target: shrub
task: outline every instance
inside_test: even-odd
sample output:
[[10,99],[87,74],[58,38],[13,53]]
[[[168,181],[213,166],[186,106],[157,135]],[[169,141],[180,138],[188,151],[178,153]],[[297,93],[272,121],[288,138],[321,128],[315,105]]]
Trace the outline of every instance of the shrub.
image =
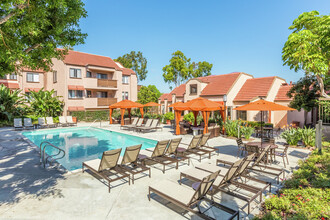
[[164,116],[165,119],[168,120],[174,120],[174,113],[172,112],[167,112]]
[[301,134],[298,129],[294,128],[289,128],[285,130],[281,133],[281,137],[286,140],[286,142],[290,145],[297,145],[301,138]]
[[194,116],[192,112],[189,113],[185,115],[184,114],[183,120],[187,121],[193,124],[195,119],[194,120]]
[[20,90],[14,90],[12,91],[4,85],[2,83],[0,86],[0,120],[6,120],[13,121],[14,116],[22,116],[25,112],[26,107],[24,103],[24,98],[18,94],[22,91]]
[[[101,110],[99,111],[77,111],[71,112],[71,114],[72,116],[77,118],[78,121],[83,121],[90,122],[101,119],[102,120],[104,121],[109,120],[109,111],[107,110]],[[120,111],[113,111],[112,116],[114,118],[120,118]]]
[[238,137],[238,128],[241,124],[241,121],[239,120],[227,120],[225,123],[225,127],[227,135],[229,136]]
[[306,126],[302,129],[303,128],[298,128],[298,130],[300,134],[301,138],[303,142],[306,147],[310,146],[314,146],[315,144],[315,135],[316,129],[312,128],[307,128]]
[[249,126],[241,126],[241,130],[240,130],[242,135],[244,135],[245,139],[250,139],[251,135],[254,133],[254,128]]

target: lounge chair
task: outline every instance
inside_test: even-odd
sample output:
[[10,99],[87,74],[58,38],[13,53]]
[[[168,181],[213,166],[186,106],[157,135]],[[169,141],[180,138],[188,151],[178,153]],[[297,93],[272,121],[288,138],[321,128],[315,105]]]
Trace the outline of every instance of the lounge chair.
[[57,126],[53,121],[53,117],[46,117],[46,122],[48,127],[56,127]]
[[139,118],[135,117],[137,118],[134,118],[132,123],[129,125],[122,125],[121,124],[120,129],[124,129],[125,128],[130,129],[136,126],[138,122]]
[[140,131],[141,127],[142,128],[150,127],[153,121],[153,119],[147,119],[146,123],[144,124],[138,125],[134,128],[136,131]]
[[[82,172],[84,172],[84,168],[86,167],[92,172],[97,175],[101,178],[106,180],[108,183],[109,193],[110,191],[110,183],[117,180],[123,179],[127,177],[128,179],[129,185],[130,183],[130,175],[126,173],[121,169],[117,163],[122,149],[121,148],[117,149],[103,152],[102,158],[83,162],[82,167]],[[113,179],[112,176],[116,176]]]
[[153,120],[150,126],[147,126],[147,125],[138,129],[139,131],[143,132],[155,130],[160,129],[162,129],[162,127],[158,126],[159,124],[159,119],[153,119]]
[[179,145],[181,142],[182,138],[175,138],[177,139],[172,139],[169,144],[164,154],[164,157],[168,157],[172,159],[173,160],[177,161],[177,168],[175,169],[178,169],[178,163],[182,161],[188,160],[188,167],[190,164],[190,158],[183,155],[178,155],[177,153],[177,149]]
[[132,182],[134,185],[134,175],[147,171],[149,171],[149,177],[151,177],[151,171],[150,167],[147,167],[138,163],[138,157],[142,144],[138,145],[127,147],[126,148],[124,155],[122,159],[120,167],[124,169],[122,170],[129,172],[131,175],[132,173]]
[[66,119],[68,125],[71,126],[77,126],[77,123],[73,122],[73,120],[72,116],[67,116]]
[[60,124],[63,128],[64,127],[68,126],[68,122],[67,124],[66,119],[64,116],[59,116],[59,126]]
[[130,129],[128,130],[135,130],[142,126],[144,119],[145,118],[139,118],[138,121],[135,126],[132,126],[128,127],[129,125],[127,125],[127,129],[128,128]]
[[24,128],[27,129],[34,129],[34,125],[32,123],[32,119],[30,118],[24,118]]
[[[203,200],[208,202],[212,204],[212,205],[229,213],[232,215],[230,219],[232,219],[237,216],[237,219],[239,219],[239,212],[228,208],[221,205],[210,200],[206,196],[219,173],[220,172],[216,172],[204,177],[201,181],[199,185],[196,190],[183,186],[171,181],[167,180],[159,182],[156,184],[149,186],[149,193],[148,198],[150,202],[151,192],[152,192],[174,204],[204,219],[212,219],[204,213],[206,211],[202,212],[199,206]],[[198,210],[193,209],[197,206]]]
[[49,127],[47,125],[44,117],[40,118],[38,118],[38,127],[40,128],[44,128]]
[[14,129],[17,130],[23,130],[22,119],[23,118],[14,118]]
[[208,151],[209,153],[209,160],[211,157],[211,153],[216,152],[217,152],[218,156],[219,154],[219,153],[216,148],[209,146],[208,143],[207,143],[210,138],[211,134],[212,133],[206,133],[205,135],[204,133],[199,143],[198,148],[199,148],[204,151]]
[[[267,146],[258,156],[254,163],[250,166],[248,167],[248,171],[253,171],[262,173],[267,174],[273,176],[275,176],[277,180],[277,183],[279,183],[279,179],[282,174],[283,174],[283,178],[285,177],[285,173],[283,169],[281,169],[264,165],[262,163],[264,159],[264,158],[270,149],[270,146]],[[230,161],[226,161],[221,159],[217,159],[217,164],[218,164],[230,165],[234,163]],[[244,173],[247,175],[249,175],[249,173]]]
[[244,155],[247,153],[246,145],[244,144],[241,138],[237,138],[236,141],[238,148],[237,157],[239,157],[239,154]]
[[202,157],[202,156],[208,154],[209,154],[210,157],[210,151],[205,150],[198,147],[198,145],[201,139],[202,135],[196,135],[195,137],[194,135],[190,143],[191,144],[186,144],[182,143],[179,145],[185,145],[188,147],[182,148],[183,147],[178,147],[177,152],[183,154],[187,155],[192,154],[198,155],[200,157],[199,160],[200,162]]
[[141,150],[139,156],[139,158],[145,165],[146,161],[150,160],[163,165],[163,169],[162,172],[165,173],[165,166],[171,164],[176,163],[176,167],[178,167],[178,161],[168,157],[164,156],[164,154],[168,145],[170,141],[171,140],[165,140],[161,141],[158,141],[158,142],[155,148],[150,149],[152,150],[145,149],[147,150]]

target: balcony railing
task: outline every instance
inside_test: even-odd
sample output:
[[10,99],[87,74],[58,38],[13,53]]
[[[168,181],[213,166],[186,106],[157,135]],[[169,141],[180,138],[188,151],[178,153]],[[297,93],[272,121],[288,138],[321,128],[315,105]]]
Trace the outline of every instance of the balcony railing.
[[97,98],[97,106],[107,106],[111,105],[115,103],[117,103],[117,98]]
[[108,87],[117,88],[117,80],[102,79],[98,79],[97,82],[97,86],[100,87]]

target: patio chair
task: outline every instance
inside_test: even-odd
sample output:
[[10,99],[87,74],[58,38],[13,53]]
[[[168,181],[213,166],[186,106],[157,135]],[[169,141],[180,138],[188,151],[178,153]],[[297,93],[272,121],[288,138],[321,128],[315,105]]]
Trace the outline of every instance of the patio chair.
[[47,125],[44,117],[40,118],[38,118],[38,127],[41,128],[45,128],[49,126]]
[[129,172],[132,176],[131,178],[132,180],[133,185],[135,180],[134,175],[147,171],[149,171],[149,179],[151,176],[151,171],[150,167],[147,167],[143,165],[138,163],[138,156],[141,149],[142,144],[141,144],[139,145],[138,145],[127,147],[126,148],[124,155],[120,164],[120,166],[123,170]]
[[144,164],[149,160],[157,163],[163,165],[163,167],[162,172],[165,173],[165,166],[175,163],[177,168],[178,166],[178,161],[175,160],[171,158],[164,156],[164,154],[168,145],[170,141],[171,140],[165,140],[161,141],[158,141],[158,142],[155,148],[143,150],[140,151],[139,158],[142,162]]
[[[239,218],[239,212],[226,207],[220,204],[216,203],[205,197],[209,191],[219,173],[220,172],[216,172],[204,177],[201,181],[199,185],[196,190],[179,185],[174,182],[167,180],[158,183],[154,185],[149,186],[149,193],[148,198],[150,202],[151,196],[151,192],[152,192],[174,204],[204,219],[212,219],[206,215],[205,212],[206,211],[202,212],[199,206],[203,200],[208,202],[212,205],[232,215],[229,219],[233,219],[235,217]],[[197,206],[198,211],[193,209]]]
[[181,145],[185,145],[187,146],[186,148],[178,147],[177,150],[178,153],[190,155],[188,154],[194,154],[199,156],[199,162],[200,162],[203,155],[209,154],[210,157],[210,152],[205,150],[198,147],[198,145],[202,137],[202,135],[196,135],[195,137],[194,135],[190,143],[191,144],[187,144],[181,143]]
[[22,119],[23,118],[14,118],[14,129],[17,130],[23,130]]
[[155,130],[160,129],[161,129],[163,128],[158,126],[159,122],[159,119],[154,119],[151,124],[152,125],[148,126],[147,125],[143,127],[138,128],[138,130],[142,132]]
[[131,127],[130,130],[135,130],[142,126],[144,119],[143,118],[139,118],[139,119],[136,125]]
[[141,126],[136,126],[135,129],[136,131],[140,131],[141,128],[149,128],[151,125],[153,121],[153,119],[149,118],[148,118],[145,124],[139,125]]
[[204,133],[199,143],[198,148],[203,149],[201,150],[209,151],[209,158],[211,158],[211,153],[213,152],[217,152],[218,156],[219,154],[219,153],[216,148],[209,146],[208,143],[207,143],[211,136],[211,133],[206,133],[205,135]]
[[237,138],[236,141],[238,148],[237,156],[238,158],[240,153],[241,155],[241,156],[246,154],[247,152],[246,146],[243,142],[241,138]]
[[73,120],[72,116],[67,116],[66,119],[67,124],[70,126],[77,126],[77,123],[73,122]]
[[129,130],[130,129],[133,127],[135,127],[137,125],[139,118],[135,117],[137,118],[134,118],[132,123],[129,125],[122,125],[121,124],[120,129],[124,129],[125,128]]
[[287,152],[289,145],[286,145],[284,149],[281,151],[279,151],[275,150],[274,153],[275,158],[278,157],[282,157],[284,166],[286,169],[285,157],[288,165],[289,163],[287,153]]
[[46,122],[48,127],[56,127],[57,126],[53,121],[53,117],[46,117]]
[[183,138],[175,138],[177,139],[172,139],[169,144],[164,154],[164,157],[167,157],[173,160],[177,161],[177,165],[176,169],[178,169],[178,163],[182,161],[188,160],[188,167],[190,164],[190,158],[183,155],[178,155],[177,153],[177,149],[182,139]]
[[[83,162],[82,167],[82,172],[84,172],[84,168],[86,167],[94,174],[107,181],[108,182],[109,194],[110,192],[110,183],[114,181],[126,178],[128,178],[129,186],[130,184],[130,174],[125,173],[119,166],[117,163],[122,149],[120,148],[118,149],[103,152],[102,158]],[[116,176],[114,177],[112,179],[112,176]]]
[[27,129],[34,129],[34,125],[32,123],[32,119],[30,118],[24,118],[24,128]]
[[68,122],[67,124],[66,119],[64,116],[59,116],[59,126],[60,124],[63,128],[64,127],[68,126]]

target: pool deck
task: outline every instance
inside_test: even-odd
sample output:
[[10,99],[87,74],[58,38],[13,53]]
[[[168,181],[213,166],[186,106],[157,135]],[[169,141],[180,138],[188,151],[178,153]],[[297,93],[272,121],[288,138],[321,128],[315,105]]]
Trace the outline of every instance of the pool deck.
[[[191,213],[185,211],[153,194],[149,203],[147,196],[149,185],[167,179],[177,183],[180,177],[180,172],[199,164],[197,157],[192,157],[190,166],[181,164],[178,170],[170,168],[163,174],[159,165],[152,165],[152,178],[140,174],[134,185],[129,185],[123,181],[117,181],[112,183],[113,188],[109,194],[107,185],[87,172],[79,172],[69,173],[55,167],[43,168],[39,162],[39,156],[35,146],[31,146],[18,131],[14,131],[10,128],[0,128],[0,219],[100,219],[201,219]],[[211,159],[203,159],[201,163],[210,162],[215,163],[217,158],[233,161],[237,160],[237,149],[235,140],[220,137],[209,140],[209,145],[219,149],[220,155],[213,155]],[[102,122],[102,128],[156,140],[163,140],[176,137],[170,128],[165,126],[163,131],[152,132],[143,134],[130,131],[120,130],[119,125],[110,125],[106,122]],[[240,209],[240,215],[246,218],[250,217],[259,212],[258,202],[252,203],[252,214],[247,215],[246,203],[225,194],[219,194],[215,197],[223,204],[234,209]],[[286,177],[290,176],[292,170],[296,169],[298,160],[306,157],[310,152],[309,150],[293,148],[289,148],[288,152],[290,164],[286,168]],[[209,215],[217,219],[223,219],[227,217],[222,211],[213,208],[208,211]],[[189,143],[192,135],[183,135],[183,143]],[[272,191],[274,192],[281,186],[272,181]],[[272,165],[283,169],[282,158],[278,158],[279,163]],[[190,187],[192,182],[184,181],[183,186]],[[280,139],[276,139],[279,146],[284,142]],[[79,126],[88,126],[88,123],[79,123]]]

